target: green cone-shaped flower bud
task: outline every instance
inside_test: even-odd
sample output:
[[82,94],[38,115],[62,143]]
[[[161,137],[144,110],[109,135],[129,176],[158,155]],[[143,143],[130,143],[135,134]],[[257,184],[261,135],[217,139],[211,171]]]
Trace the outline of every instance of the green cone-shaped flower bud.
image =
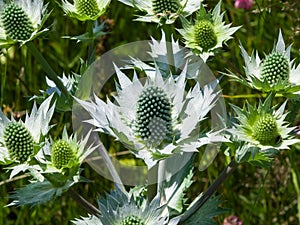
[[14,40],[25,40],[29,39],[34,31],[33,25],[25,11],[19,6],[13,3],[11,3],[6,6],[2,12],[1,17],[1,21],[6,34],[8,37]]
[[289,64],[288,60],[282,53],[278,52],[274,52],[269,55],[266,58],[263,64],[262,71],[262,75],[261,73],[262,78],[266,81],[271,85],[277,84],[279,80],[284,81],[288,81],[289,77]]
[[172,132],[171,106],[169,99],[163,90],[159,87],[154,86],[150,86],[143,91],[139,97],[137,104],[136,119],[135,123],[136,133],[139,137],[150,145],[159,145],[162,141],[166,139],[168,135]]
[[145,225],[145,224],[141,219],[136,216],[129,216],[125,218],[124,218],[121,223],[120,225]]
[[156,14],[163,13],[176,13],[179,8],[179,4],[178,0],[153,0],[152,2],[153,10]]
[[84,16],[91,17],[91,18],[97,16],[97,15],[100,11],[98,6],[96,0],[79,0],[75,2],[75,6],[78,13],[79,14]]
[[213,24],[210,21],[206,20],[199,20],[195,25],[194,31],[195,33],[195,41],[197,45],[201,47],[204,51],[207,51],[212,48],[217,44],[217,37],[213,28]]
[[51,152],[51,160],[53,164],[56,168],[60,169],[68,164],[75,156],[70,144],[63,140],[58,140],[52,145]]
[[27,129],[22,123],[16,122],[11,122],[5,127],[4,132],[4,141],[7,148],[9,152],[11,158],[19,160],[21,162],[25,162],[34,152],[34,145],[33,138]]
[[253,134],[252,134],[254,139],[260,142],[260,144],[265,145],[273,145],[277,143],[278,139],[280,139],[280,136],[278,132],[276,120],[273,115],[269,114],[267,114],[263,116],[256,121],[253,126]]

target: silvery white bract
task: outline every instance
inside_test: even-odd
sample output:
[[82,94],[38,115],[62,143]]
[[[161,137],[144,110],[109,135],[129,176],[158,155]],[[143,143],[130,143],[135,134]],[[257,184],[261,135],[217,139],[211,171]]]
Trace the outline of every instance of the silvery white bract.
[[242,53],[245,63],[245,69],[246,79],[242,77],[239,77],[231,73],[229,75],[241,83],[254,89],[260,90],[264,92],[272,92],[281,93],[288,96],[294,96],[300,94],[300,65],[296,66],[294,60],[290,58],[291,45],[286,48],[281,31],[279,33],[278,40],[273,49],[271,53],[267,55],[265,53],[265,58],[261,59],[258,54],[258,52],[253,51],[250,57],[242,45],[241,47]]
[[231,24],[227,24],[223,21],[224,13],[226,12],[221,13],[221,0],[215,7],[212,12],[207,12],[202,4],[193,23],[188,21],[184,18],[181,18],[182,20],[183,29],[178,29],[178,31],[181,35],[184,40],[185,46],[191,49],[194,53],[202,58],[205,63],[209,57],[214,55],[217,49],[222,47],[223,43],[232,38],[231,34],[232,35],[241,27],[231,27],[230,28]]
[[92,20],[94,21],[98,19],[106,10],[110,2],[110,0],[74,0],[72,4],[67,0],[63,0],[62,3],[62,7],[67,16],[73,17],[81,21]]
[[44,142],[43,141],[44,138],[48,133],[52,126],[49,125],[51,119],[54,112],[55,104],[51,106],[50,105],[53,95],[51,95],[41,104],[38,109],[35,103],[34,104],[30,114],[26,113],[25,121],[16,121],[13,117],[9,119],[4,115],[2,111],[0,111],[0,162],[2,163],[4,162],[11,163],[13,159],[9,155],[9,151],[5,143],[4,136],[5,130],[9,124],[15,123],[25,127],[28,132],[32,138],[34,145],[34,152],[37,153],[42,147]]
[[106,195],[106,201],[102,196],[98,202],[100,212],[100,216],[93,216],[79,218],[72,222],[77,225],[89,225],[93,224],[104,225],[112,225],[116,224],[121,225],[133,224],[148,225],[159,225],[157,224],[166,225],[176,225],[179,221],[169,221],[168,214],[164,212],[165,206],[160,204],[160,199],[158,195],[150,202],[146,199],[146,196],[139,196],[137,200],[132,193],[123,192],[117,188],[117,189]]
[[156,69],[156,73],[145,71],[146,76],[144,84],[138,79],[136,73],[131,81],[116,65],[115,67],[119,82],[117,85],[117,96],[114,96],[116,103],[111,102],[108,98],[107,103],[95,96],[93,101],[85,101],[77,100],[87,111],[93,117],[88,122],[95,126],[97,131],[109,134],[128,147],[135,156],[144,160],[149,169],[160,160],[175,154],[186,152],[197,152],[199,147],[212,142],[220,142],[225,140],[218,132],[207,131],[205,133],[199,127],[201,122],[213,107],[218,98],[218,94],[215,90],[218,80],[206,85],[201,90],[199,82],[185,94],[186,76],[186,66],[177,78],[170,76],[164,80],[158,68]]
[[19,42],[23,45],[27,42],[32,40],[43,33],[48,31],[49,29],[45,29],[41,30],[42,27],[49,15],[46,12],[47,4],[43,6],[43,1],[37,0],[22,0],[6,1],[0,0],[0,47],[8,47],[14,43]]
[[177,18],[181,15],[185,17],[190,15],[194,12],[199,9],[201,4],[202,0],[118,0],[121,2],[129,6],[133,7],[142,12],[146,13],[146,15],[139,15],[136,20],[144,22],[152,22],[160,24],[170,24],[174,23]]

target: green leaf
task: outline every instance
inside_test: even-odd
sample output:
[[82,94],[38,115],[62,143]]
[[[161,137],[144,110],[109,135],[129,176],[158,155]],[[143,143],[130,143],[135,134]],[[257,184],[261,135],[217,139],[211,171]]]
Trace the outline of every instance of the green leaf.
[[[217,223],[213,221],[213,218],[228,211],[228,209],[224,209],[219,207],[220,202],[220,196],[216,196],[218,197],[211,197],[199,210],[188,219],[184,222],[183,221],[182,225],[217,225]],[[196,198],[200,198],[202,196],[200,195]],[[197,199],[193,201],[195,202]]]

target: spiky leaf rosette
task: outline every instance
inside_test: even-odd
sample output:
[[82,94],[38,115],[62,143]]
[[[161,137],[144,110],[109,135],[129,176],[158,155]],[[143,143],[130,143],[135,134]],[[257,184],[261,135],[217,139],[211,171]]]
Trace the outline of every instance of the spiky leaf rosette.
[[197,16],[193,22],[181,17],[183,28],[178,30],[184,40],[185,46],[191,49],[194,53],[198,55],[205,61],[211,56],[213,56],[218,48],[222,47],[223,43],[225,43],[232,38],[231,35],[237,31],[240,27],[234,27],[230,28],[231,23],[226,25],[223,21],[224,13],[221,13],[221,0],[216,6],[212,12],[207,12],[203,5],[201,6],[199,12],[198,10]]
[[158,25],[166,24],[170,24],[174,23],[176,19],[180,16],[186,17],[190,15],[199,9],[201,4],[202,0],[144,0],[140,0],[136,1],[128,0],[118,0],[127,5],[135,8],[139,11],[143,12],[143,15],[138,15],[136,20],[144,22],[152,22],[160,24]]
[[291,133],[295,128],[289,126],[288,122],[284,121],[287,114],[284,111],[286,103],[284,103],[276,110],[277,106],[271,106],[273,95],[269,95],[264,102],[260,101],[258,106],[252,106],[247,101],[247,107],[242,108],[232,105],[233,108],[237,115],[236,122],[233,128],[228,130],[232,135],[232,143],[229,145],[235,155],[238,162],[242,162],[246,161],[256,163],[264,164],[263,162],[269,163],[272,159],[280,150],[289,149],[289,146],[294,144],[300,141],[291,135]]
[[56,168],[60,169],[63,167],[68,165],[70,161],[74,160],[75,156],[75,155],[70,145],[67,141],[62,140],[58,140],[52,145],[51,152],[51,159],[53,164]]
[[172,128],[171,107],[170,101],[167,96],[164,92],[164,90],[159,87],[154,86],[150,86],[143,91],[139,97],[137,104],[136,119],[135,123],[137,135],[147,144],[156,146],[160,144],[163,140],[167,139],[172,132]]
[[1,21],[3,25],[3,27],[8,37],[14,40],[26,40],[30,38],[34,30],[33,25],[28,16],[26,12],[19,6],[13,3],[9,3],[11,4],[6,5],[4,9],[1,14]]
[[4,141],[12,159],[16,159],[20,161],[20,162],[24,162],[28,160],[29,157],[34,154],[34,143],[33,138],[30,133],[27,129],[22,123],[18,122],[10,122],[6,127],[4,131]]
[[245,64],[245,73],[246,77],[237,76],[231,72],[227,75],[231,77],[235,80],[251,88],[263,91],[264,92],[274,92],[279,93],[289,98],[299,98],[300,88],[300,66],[295,66],[295,60],[290,58],[291,45],[286,48],[281,31],[280,29],[277,42],[273,48],[270,54],[265,54],[265,58],[261,59],[257,51],[252,52],[250,57],[247,52],[242,45],[240,46],[244,60]]
[[178,0],[152,0],[153,11],[157,14],[170,13],[176,13],[180,6]]
[[68,0],[63,0],[62,5],[62,7],[64,11],[68,16],[73,17],[79,20],[83,21],[92,20],[94,21],[98,19],[106,10],[110,2],[110,0],[74,0],[72,5]]

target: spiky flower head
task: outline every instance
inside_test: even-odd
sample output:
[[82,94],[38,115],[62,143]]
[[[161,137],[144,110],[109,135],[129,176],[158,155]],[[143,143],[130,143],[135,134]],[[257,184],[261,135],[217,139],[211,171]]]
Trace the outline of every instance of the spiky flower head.
[[241,47],[242,53],[245,63],[245,70],[246,78],[239,77],[231,73],[229,75],[239,82],[254,89],[260,90],[264,92],[275,92],[280,93],[289,97],[296,97],[300,92],[300,65],[296,66],[293,59],[292,61],[290,58],[291,45],[286,48],[281,31],[279,31],[278,41],[274,46],[270,54],[265,54],[265,58],[261,59],[258,54],[258,52],[253,51],[250,57],[242,45]]
[[233,106],[234,111],[236,112],[237,118],[233,128],[229,130],[232,135],[235,142],[238,142],[241,147],[237,149],[236,156],[240,162],[244,156],[248,154],[254,159],[258,153],[265,157],[273,157],[281,150],[290,148],[288,147],[300,141],[291,135],[291,133],[294,129],[293,127],[289,127],[289,124],[285,120],[286,115],[285,110],[286,101],[276,110],[276,106],[272,107],[271,102],[274,95],[269,95],[264,102],[260,101],[258,106],[253,106],[247,103],[247,107],[241,108]]
[[68,16],[73,17],[81,21],[93,20],[94,21],[98,19],[106,10],[110,2],[110,0],[74,0],[72,5],[68,0],[63,0],[62,5],[62,7],[64,11]]
[[47,5],[43,7],[43,1],[33,0],[19,0],[9,1],[6,3],[2,0],[0,0],[0,48],[1,46],[5,47],[19,41],[23,44],[33,39],[42,33],[48,31],[48,29],[40,30],[48,16],[45,12]]
[[150,202],[144,197],[140,197],[138,201],[137,200],[132,192],[128,193],[117,188],[106,195],[106,200],[102,196],[98,202],[101,214],[97,217],[95,216],[91,216],[88,218],[83,217],[72,222],[78,225],[89,224],[93,224],[105,225],[109,224],[124,225],[159,225],[157,224],[165,225],[169,224],[176,225],[178,222],[169,222],[168,213],[164,205],[160,205],[160,199],[158,195]]
[[53,164],[56,168],[60,169],[65,166],[66,166],[74,159],[75,155],[70,145],[70,144],[63,140],[58,140],[52,145],[51,150],[51,160]]
[[146,12],[146,15],[138,16],[136,20],[146,22],[152,22],[160,24],[160,25],[165,24],[172,24],[180,15],[185,17],[190,15],[194,12],[199,9],[201,4],[202,0],[133,0],[135,1],[129,0],[118,0],[127,5],[135,8],[139,11]]
[[30,133],[27,129],[22,122],[11,122],[9,123],[8,123],[4,130],[4,141],[7,148],[9,152],[11,158],[23,162],[27,161],[29,157],[33,155],[34,151],[34,144],[33,139]]
[[193,52],[201,57],[205,62],[209,56],[213,56],[218,48],[222,47],[223,43],[232,38],[232,34],[236,32],[240,27],[231,27],[230,28],[231,24],[227,24],[223,21],[224,13],[225,12],[221,13],[221,0],[211,12],[207,12],[202,4],[201,7],[194,22],[190,22],[182,17],[183,29],[178,29],[178,30],[184,40],[185,46],[193,50]]
[[160,145],[162,141],[168,137],[172,132],[171,102],[162,88],[155,86],[150,86],[143,90],[138,99],[137,104],[135,126],[136,133],[148,146],[155,146]]
[[[47,134],[51,127],[49,123],[52,117],[54,111],[55,103],[51,108],[50,106],[52,95],[51,95],[42,103],[38,110],[35,102],[30,114],[26,114],[25,120],[23,123],[21,120],[17,122],[14,118],[8,119],[0,110],[0,149],[2,153],[0,156],[0,162],[12,162],[9,160],[17,160],[23,163],[32,156],[37,153],[37,151],[43,147],[44,143],[44,138]],[[8,154],[3,154],[6,152]]]
[[136,73],[132,81],[117,67],[115,67],[118,78],[120,84],[117,84],[117,91],[118,95],[114,97],[116,105],[107,99],[107,103],[95,96],[95,102],[77,100],[92,117],[88,122],[96,126],[98,131],[111,135],[128,147],[136,157],[143,159],[150,169],[158,161],[174,154],[185,152],[197,151],[197,148],[204,144],[203,140],[211,142],[222,140],[221,136],[208,132],[204,134],[198,129],[201,122],[207,114],[213,108],[219,93],[214,91],[218,83],[217,79],[211,83],[206,85],[201,90],[198,82],[186,95],[185,92],[186,66],[177,78],[169,75],[165,80],[157,67],[154,71],[149,70],[144,72],[147,74],[145,85],[138,79]]

